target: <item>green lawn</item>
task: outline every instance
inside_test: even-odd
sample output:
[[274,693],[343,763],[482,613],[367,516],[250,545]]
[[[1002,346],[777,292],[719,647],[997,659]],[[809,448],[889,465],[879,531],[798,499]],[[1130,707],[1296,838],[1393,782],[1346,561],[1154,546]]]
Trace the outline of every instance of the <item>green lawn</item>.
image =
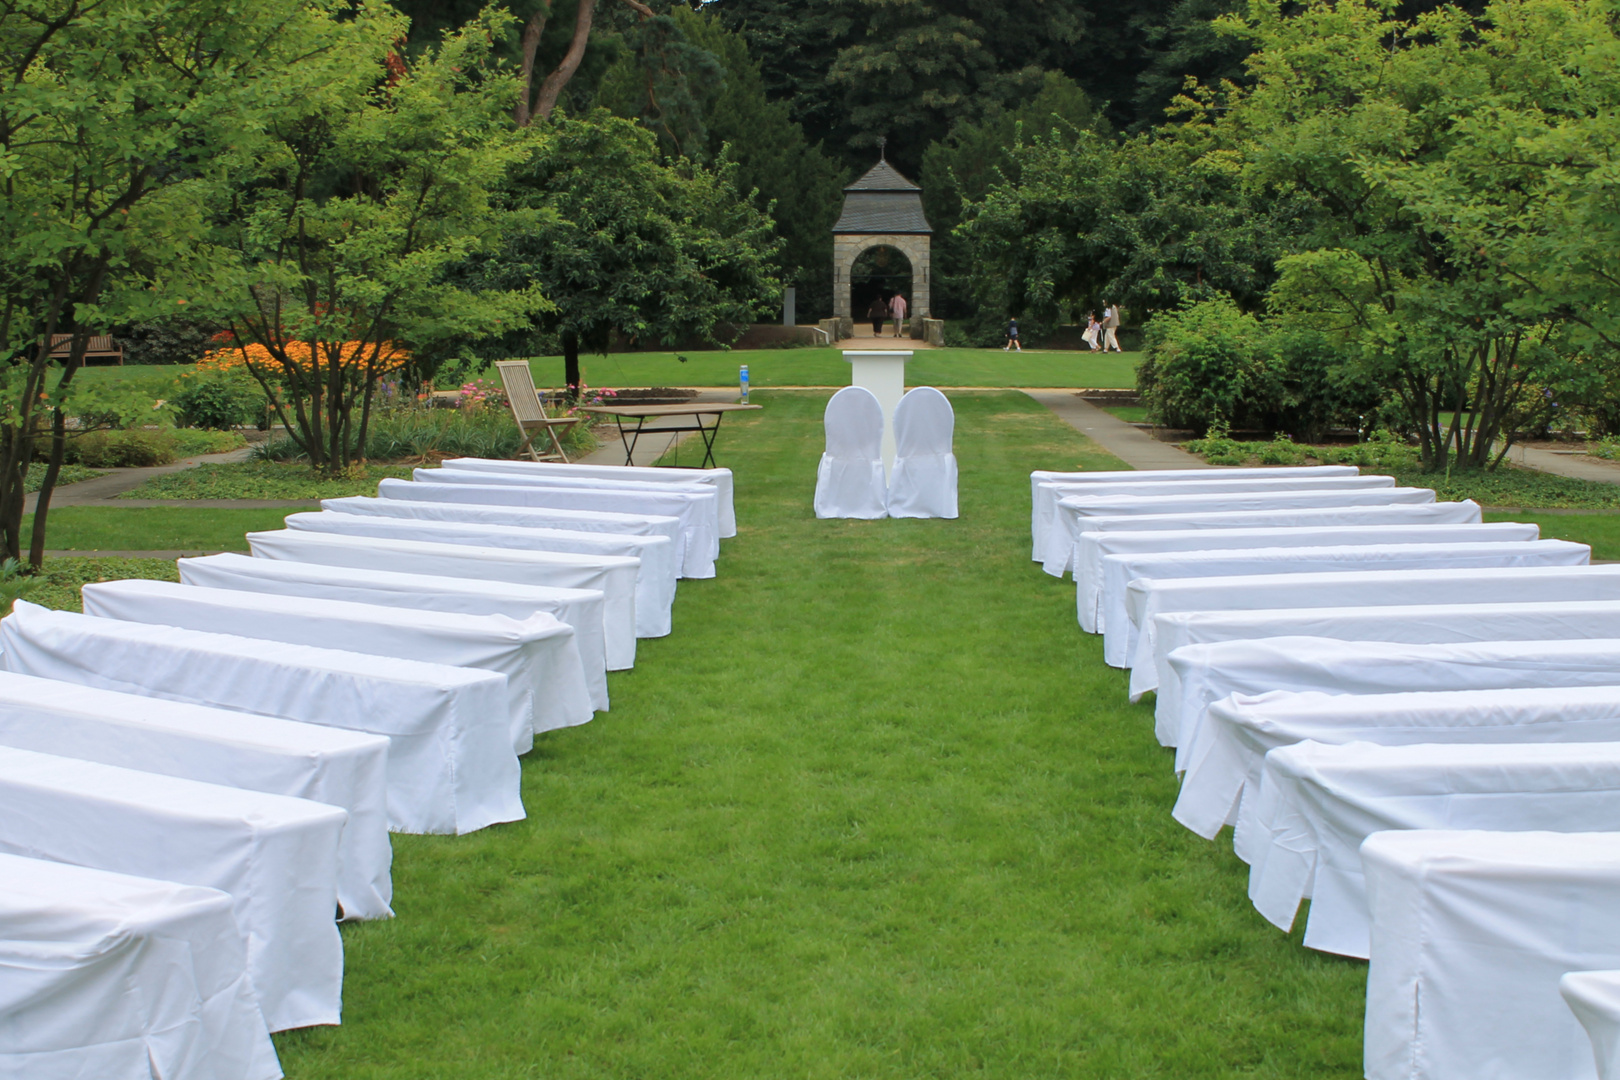
[[[682,364],[675,353],[628,353],[581,357],[582,376],[590,387],[688,386],[737,386],[740,365],[749,365],[751,387],[812,386],[841,386],[849,384],[849,366],[838,349],[797,349],[688,352]],[[1073,351],[1030,351],[1009,354],[997,349],[919,349],[907,366],[907,385],[986,387],[1043,387],[1134,388],[1139,353],[1097,355]],[[531,361],[537,386],[563,386],[563,358],[549,357]],[[861,338],[841,343],[843,348],[860,349]]]
[[[80,506],[53,508],[48,515],[47,547],[52,550],[107,551],[196,550],[247,550],[244,533],[281,528],[284,517],[292,511],[283,509],[238,509]],[[24,519],[24,536],[29,535],[33,520],[31,514]]]
[[1487,521],[1515,521],[1534,522],[1540,526],[1542,538],[1570,540],[1591,545],[1593,559],[1620,560],[1620,513],[1609,511],[1576,512],[1561,514],[1539,514],[1535,511],[1516,512],[1487,510],[1484,516]]
[[1146,406],[1138,405],[1128,405],[1126,406],[1103,406],[1103,411],[1129,423],[1146,423],[1148,419],[1148,410]]
[[582,728],[544,735],[523,762],[527,821],[463,837],[395,838],[396,920],[346,927],[345,1024],[276,1038],[290,1080],[850,1077],[1357,1078],[1365,965],[1306,951],[1254,913],[1230,842],[1202,842],[1169,818],[1176,790],[1169,754],[1154,743],[1150,706],[1126,704],[1124,675],[1101,665],[1099,641],[1075,630],[1073,585],[1048,578],[1028,561],[1027,472],[1032,468],[1116,465],[1023,395],[956,395],[961,521],[816,521],[811,511],[824,394],[763,394],[764,409],[729,428],[722,456],[736,472],[740,536],[727,542],[717,580],[682,582],[671,638],[641,642],[636,670],[612,676],[613,710]]
[[153,477],[137,487],[116,497],[131,499],[241,499],[286,500],[330,498],[376,494],[378,480],[387,477],[410,478],[413,470],[409,465],[371,465],[355,468],[352,476],[324,477],[305,464],[250,461],[230,464],[209,464]]

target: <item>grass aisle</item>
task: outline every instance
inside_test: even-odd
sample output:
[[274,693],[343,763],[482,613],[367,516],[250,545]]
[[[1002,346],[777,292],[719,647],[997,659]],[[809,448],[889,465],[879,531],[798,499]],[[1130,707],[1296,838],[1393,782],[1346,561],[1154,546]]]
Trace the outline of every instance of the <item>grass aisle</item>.
[[1099,641],[1076,630],[1072,586],[1042,575],[1028,558],[1028,471],[1033,467],[1104,467],[1110,461],[1022,394],[956,395],[961,521],[817,522],[810,511],[824,395],[776,393],[721,436],[721,458],[736,470],[739,537],[727,542],[718,580],[681,584],[672,637],[641,643],[636,670],[612,677],[613,711],[582,728],[543,736],[523,764],[527,821],[460,838],[396,837],[396,920],[346,928],[345,1025],[277,1038],[291,1080],[387,1078],[990,1077],[1358,1077],[1364,965],[1308,952],[1263,922],[1246,901],[1246,872],[1225,840],[1207,844],[1173,823],[1170,756],[1153,742],[1149,705],[1127,705],[1124,676],[1101,665]]

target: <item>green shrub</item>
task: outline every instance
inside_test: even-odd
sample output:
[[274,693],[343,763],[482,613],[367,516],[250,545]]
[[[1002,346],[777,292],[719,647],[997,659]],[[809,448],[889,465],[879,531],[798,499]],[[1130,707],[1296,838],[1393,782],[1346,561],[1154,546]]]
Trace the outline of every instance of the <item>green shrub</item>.
[[1275,413],[1282,395],[1282,378],[1267,349],[1266,331],[1257,318],[1241,310],[1229,297],[1220,297],[1187,305],[1156,317],[1145,332],[1145,356],[1137,371],[1139,392],[1155,421],[1168,427],[1204,430],[1218,422],[1231,426],[1256,426]]
[[252,379],[239,373],[214,373],[198,372],[187,376],[179,389],[169,401],[185,424],[191,427],[219,430],[229,430],[237,426],[258,420],[265,408],[264,395]]
[[238,431],[220,431],[200,429],[175,429],[169,433],[174,441],[176,453],[180,457],[190,457],[205,454],[224,453],[247,446],[246,438]]
[[160,320],[136,324],[116,335],[124,347],[126,363],[134,365],[187,365],[197,363],[213,345],[213,337],[221,328],[207,321],[181,316],[175,316]]
[[1591,455],[1608,460],[1615,460],[1620,459],[1620,437],[1614,436],[1607,436],[1599,440],[1594,441],[1588,444],[1586,452]]
[[[370,461],[434,460],[445,457],[511,458],[517,455],[523,438],[509,411],[489,407],[477,409],[408,409],[383,411],[372,417],[364,456]],[[258,460],[286,462],[301,459],[302,453],[291,439],[281,438],[256,445],[252,456]],[[593,449],[596,439],[585,422],[565,430],[563,443],[570,456]]]
[[71,437],[67,440],[63,461],[92,468],[104,468],[165,465],[174,462],[178,456],[174,432],[168,429],[154,430],[110,430],[94,431]]

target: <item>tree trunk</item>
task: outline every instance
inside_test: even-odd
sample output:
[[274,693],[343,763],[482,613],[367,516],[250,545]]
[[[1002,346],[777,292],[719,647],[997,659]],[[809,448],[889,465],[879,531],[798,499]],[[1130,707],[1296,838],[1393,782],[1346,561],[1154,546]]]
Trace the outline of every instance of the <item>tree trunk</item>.
[[580,346],[577,334],[565,331],[562,336],[562,345],[565,363],[565,381],[569,398],[577,401],[580,392],[581,378],[579,359]]
[[533,114],[541,119],[549,118],[562,91],[577,70],[584,57],[594,15],[596,0],[579,0],[575,30],[567,52],[555,71],[550,74],[542,84],[533,107]]
[[30,541],[29,562],[36,571],[42,567],[45,547],[49,503],[63,463],[65,448],[65,418],[61,408],[55,408],[53,412],[50,450],[47,469],[37,496]]
[[532,117],[531,100],[533,93],[533,73],[536,56],[547,21],[550,10],[539,10],[532,15],[525,25],[520,39],[521,67],[521,94],[514,110],[514,120],[519,127],[528,126]]

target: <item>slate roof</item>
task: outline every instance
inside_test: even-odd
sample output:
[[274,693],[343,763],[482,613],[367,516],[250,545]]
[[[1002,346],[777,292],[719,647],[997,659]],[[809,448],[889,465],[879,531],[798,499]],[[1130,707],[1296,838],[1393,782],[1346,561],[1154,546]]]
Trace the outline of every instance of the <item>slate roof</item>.
[[932,234],[923,211],[920,187],[905,177],[885,161],[880,162],[845,190],[846,194],[841,214],[831,231],[835,234]]

